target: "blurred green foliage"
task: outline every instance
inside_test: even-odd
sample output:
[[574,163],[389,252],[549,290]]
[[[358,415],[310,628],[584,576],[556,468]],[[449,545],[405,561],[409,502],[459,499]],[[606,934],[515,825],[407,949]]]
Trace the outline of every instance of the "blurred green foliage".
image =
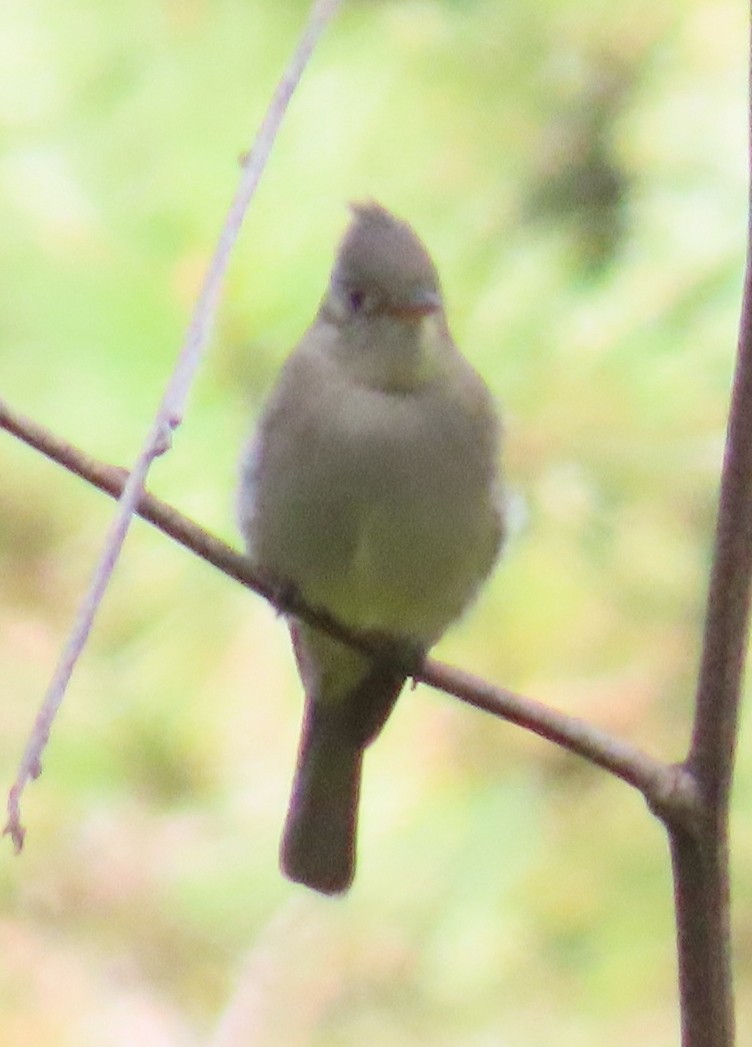
[[[232,265],[217,335],[172,454],[154,468],[151,489],[234,542],[233,493],[240,447],[278,367],[314,312],[350,199],[375,198],[414,223],[437,259],[457,340],[503,402],[516,531],[490,589],[438,654],[626,735],[670,760],[685,752],[738,313],[745,234],[746,31],[744,7],[729,0],[628,0],[617,8],[603,0],[407,0],[381,3],[351,2],[323,40],[289,113]],[[678,1042],[670,880],[665,843],[636,796],[568,756],[426,690],[407,694],[367,764],[358,879],[348,899],[333,903],[303,894],[277,874],[276,851],[296,744],[300,700],[284,629],[266,606],[138,523],[53,736],[42,779],[26,794],[27,851],[0,861],[0,1042],[27,1046],[200,1043],[240,985],[222,1044],[573,1047],[657,1047]],[[94,455],[125,465],[133,460],[157,404],[247,146],[308,9],[303,0],[140,0],[123,5],[9,0],[0,15],[0,225],[5,289],[0,306],[0,396]],[[0,439],[0,753],[8,782],[113,509],[105,498],[7,437]],[[744,724],[733,818],[735,917],[741,1022],[752,1023],[752,741]]]

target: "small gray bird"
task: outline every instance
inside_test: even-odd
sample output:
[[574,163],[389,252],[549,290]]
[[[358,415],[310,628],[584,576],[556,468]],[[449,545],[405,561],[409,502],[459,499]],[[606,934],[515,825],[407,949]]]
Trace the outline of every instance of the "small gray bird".
[[[482,379],[458,351],[448,330],[435,266],[411,227],[375,203],[358,206],[341,245],[327,291],[314,322],[286,362],[243,463],[238,515],[251,560],[268,575],[291,583],[311,605],[322,607],[351,627],[401,639],[412,649],[425,653],[471,601],[497,559],[504,531],[498,462],[500,431],[492,399]],[[292,643],[305,694],[305,710],[295,779],[281,847],[281,867],[287,876],[325,894],[346,891],[354,876],[357,815],[363,753],[383,726],[405,682],[405,676],[298,621],[290,621]]]

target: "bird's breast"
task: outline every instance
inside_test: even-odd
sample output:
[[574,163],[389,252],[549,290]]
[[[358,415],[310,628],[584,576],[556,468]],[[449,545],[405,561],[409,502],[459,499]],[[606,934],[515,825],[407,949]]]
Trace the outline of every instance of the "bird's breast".
[[306,546],[319,551],[298,567],[300,582],[309,599],[322,604],[354,625],[434,639],[459,613],[494,559],[498,521],[488,484],[492,470],[461,411],[411,394],[399,395],[352,389],[346,399],[332,405],[326,425],[310,443],[295,468],[307,474],[308,499],[291,525],[307,535]]

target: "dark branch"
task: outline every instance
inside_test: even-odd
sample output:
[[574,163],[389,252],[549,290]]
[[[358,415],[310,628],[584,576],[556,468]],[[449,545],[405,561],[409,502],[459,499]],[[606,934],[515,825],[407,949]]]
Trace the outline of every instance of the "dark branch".
[[[428,658],[422,665],[405,666],[417,681],[424,682],[484,711],[521,726],[609,771],[642,792],[654,810],[670,812],[677,822],[691,824],[695,818],[696,801],[690,776],[675,767],[665,765],[627,742],[614,737],[584,721],[485,682],[462,671]],[[297,617],[370,654],[384,657],[384,648],[371,637],[355,634],[322,610],[308,606],[293,588],[259,575],[248,559],[154,496],[145,493],[138,504],[138,514],[185,547],[270,602],[280,611]],[[108,494],[117,497],[128,475],[125,471],[92,458],[29,419],[14,413],[0,400],[0,427]]]
[[752,260],[751,256],[747,263],[737,359],[726,440],[713,563],[708,598],[689,765],[696,774],[710,808],[722,818],[728,807],[734,761],[742,680],[748,633],[752,576]]
[[[702,816],[697,832],[689,833],[682,827],[669,824],[675,888],[683,1047],[733,1047],[735,1031],[730,935],[728,820],[743,674],[748,637],[752,575],[752,227],[748,224],[747,258],[736,364],[726,438],[712,569],[709,588],[691,748],[686,765],[699,790]],[[749,111],[752,120],[752,94],[750,90]],[[752,220],[752,195],[748,213]]]

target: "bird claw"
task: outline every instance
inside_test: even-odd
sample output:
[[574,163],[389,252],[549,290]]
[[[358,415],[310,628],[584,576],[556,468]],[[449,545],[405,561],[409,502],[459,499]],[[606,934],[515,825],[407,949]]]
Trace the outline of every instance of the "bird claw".
[[426,650],[421,644],[410,638],[395,636],[379,630],[366,630],[361,634],[374,649],[375,656],[378,660],[395,667],[401,674],[414,679],[421,669],[426,655]]

